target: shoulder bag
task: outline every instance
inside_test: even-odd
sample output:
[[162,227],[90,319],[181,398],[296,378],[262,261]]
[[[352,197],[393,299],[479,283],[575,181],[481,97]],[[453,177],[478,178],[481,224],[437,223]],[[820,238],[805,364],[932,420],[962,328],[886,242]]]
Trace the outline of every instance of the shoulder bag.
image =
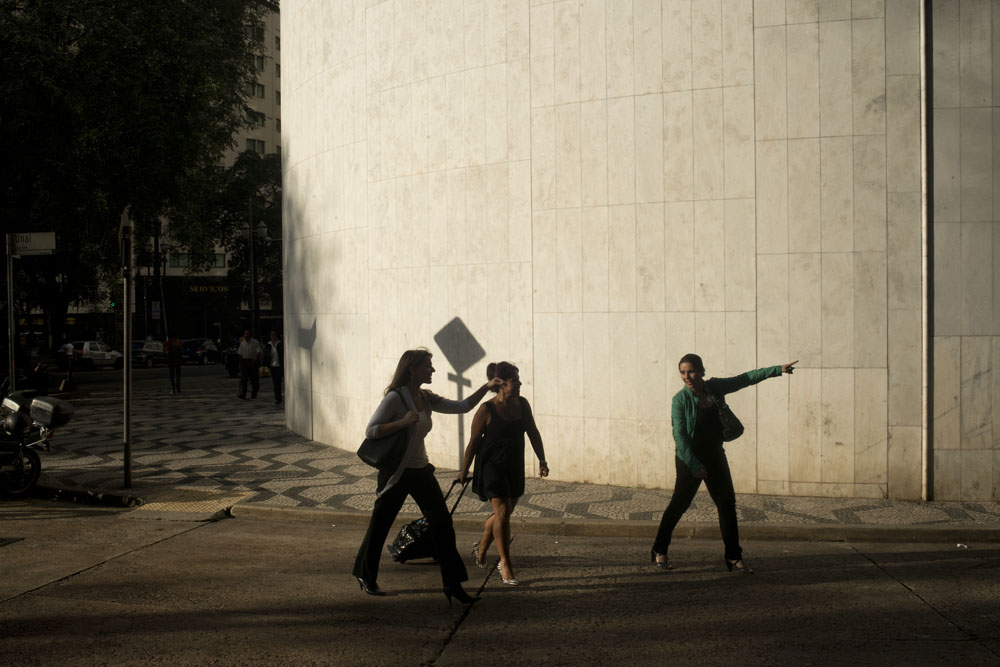
[[716,403],[718,407],[720,420],[722,427],[723,442],[728,442],[732,441],[740,437],[744,432],[744,426],[729,407],[722,397],[716,397]]
[[390,435],[379,438],[365,438],[357,452],[362,461],[382,471],[394,472],[399,466],[407,449],[409,437],[409,428],[405,428]]

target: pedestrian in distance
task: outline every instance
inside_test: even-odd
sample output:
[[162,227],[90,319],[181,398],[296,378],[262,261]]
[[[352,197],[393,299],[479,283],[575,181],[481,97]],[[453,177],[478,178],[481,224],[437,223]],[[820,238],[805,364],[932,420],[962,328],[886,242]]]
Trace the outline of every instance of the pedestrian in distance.
[[283,342],[279,339],[277,331],[271,330],[270,335],[270,339],[265,345],[265,358],[271,377],[275,401],[276,406],[283,403],[283,395],[282,391],[284,360],[283,359]]
[[490,363],[487,368],[487,378],[492,381],[498,378],[503,382],[496,390],[498,395],[482,405],[474,416],[470,437],[458,479],[464,483],[474,459],[473,488],[483,502],[490,501],[494,512],[486,519],[481,540],[473,545],[472,552],[478,567],[488,569],[486,553],[492,543],[496,543],[500,558],[497,568],[504,584],[515,586],[520,582],[516,579],[510,554],[510,518],[525,489],[524,437],[526,433],[539,462],[539,475],[546,478],[549,473],[541,437],[536,426],[528,401],[519,395],[521,384],[517,367],[504,361],[499,363]]
[[251,386],[251,398],[256,398],[259,390],[259,369],[263,351],[260,343],[252,335],[251,331],[246,329],[237,349],[239,358],[241,376],[238,397],[246,400],[247,384]]
[[63,352],[67,370],[66,379],[67,382],[71,382],[73,377],[73,369],[75,358],[75,347],[71,341],[67,340],[61,348]]
[[457,550],[451,516],[434,473],[435,468],[428,460],[424,440],[432,427],[431,412],[451,414],[467,413],[480,402],[488,390],[502,384],[499,379],[492,380],[461,401],[447,399],[420,387],[430,383],[434,372],[431,352],[423,348],[403,352],[384,397],[372,416],[366,429],[366,438],[382,438],[409,428],[406,451],[396,471],[379,471],[377,481],[377,496],[366,534],[357,554],[353,570],[362,591],[370,595],[384,595],[377,582],[381,552],[390,529],[407,495],[411,496],[423,513],[428,523],[436,561],[440,568],[444,594],[451,604],[452,598],[469,605],[480,598],[467,595],[461,585],[468,577],[464,562]]
[[181,340],[176,338],[168,338],[164,344],[164,351],[167,356],[170,383],[171,389],[170,394],[181,393],[181,368],[183,361],[183,344]]
[[723,430],[719,406],[723,396],[784,373],[791,374],[797,361],[749,371],[733,377],[704,379],[705,369],[701,356],[686,353],[680,360],[678,366],[680,376],[685,386],[672,399],[671,413],[675,452],[676,479],[671,499],[663,514],[651,553],[651,561],[664,571],[672,569],[667,556],[673,530],[681,517],[690,505],[703,480],[716,506],[725,549],[724,560],[727,570],[748,574],[754,572],[744,562],[739,538],[734,489],[730,470],[723,444]]

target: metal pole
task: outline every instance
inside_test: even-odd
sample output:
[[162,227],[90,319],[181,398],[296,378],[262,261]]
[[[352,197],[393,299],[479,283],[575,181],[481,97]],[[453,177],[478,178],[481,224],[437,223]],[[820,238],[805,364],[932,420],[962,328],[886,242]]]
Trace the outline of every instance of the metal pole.
[[16,331],[15,332],[13,278],[13,256],[15,248],[14,239],[13,235],[9,233],[6,236],[6,248],[7,256],[6,260],[8,325],[9,335],[8,358],[10,390],[12,392],[16,390],[16,381],[14,348]]
[[123,212],[121,226],[121,247],[123,267],[123,315],[124,355],[123,362],[124,384],[123,447],[124,469],[124,488],[131,488],[132,484],[131,475],[131,423],[132,361],[131,349],[132,335],[132,300],[131,289],[133,277],[133,260],[131,224],[127,216],[127,212]]
[[249,234],[249,253],[251,281],[251,330],[252,334],[260,339],[260,333],[257,329],[258,311],[257,288],[257,282],[254,249],[255,231],[253,223],[252,206],[252,195],[248,202]]

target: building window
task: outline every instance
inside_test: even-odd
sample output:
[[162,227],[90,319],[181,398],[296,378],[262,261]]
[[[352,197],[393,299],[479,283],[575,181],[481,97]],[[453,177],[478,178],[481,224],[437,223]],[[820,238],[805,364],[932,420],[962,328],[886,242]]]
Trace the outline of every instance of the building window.
[[280,36],[275,35],[275,48],[279,50],[280,50]]
[[275,76],[279,79],[281,75],[280,68],[280,63],[275,63]]
[[280,132],[281,130],[281,119],[276,117],[275,122],[276,120],[275,126],[276,124],[276,131]]
[[256,86],[256,96],[261,99],[265,99],[265,88],[263,84],[258,83]]
[[257,127],[266,127],[266,114],[251,110],[247,110],[247,120],[250,125]]
[[252,152],[260,154],[264,154],[265,150],[265,142],[262,140],[258,140],[251,138],[246,138],[246,152]]
[[275,101],[277,105],[281,105],[281,100],[280,91],[275,91]]
[[263,55],[256,55],[256,66],[258,71],[263,72],[265,67],[265,59]]

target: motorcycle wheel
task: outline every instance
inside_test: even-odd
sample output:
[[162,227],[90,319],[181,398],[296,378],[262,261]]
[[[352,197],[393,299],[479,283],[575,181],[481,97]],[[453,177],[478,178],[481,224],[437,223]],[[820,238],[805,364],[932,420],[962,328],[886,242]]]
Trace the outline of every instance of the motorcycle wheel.
[[13,496],[19,495],[27,492],[34,486],[40,475],[41,461],[37,452],[27,448],[23,453],[23,458],[19,461],[15,460],[9,465],[4,465],[0,470],[0,488],[7,494]]

